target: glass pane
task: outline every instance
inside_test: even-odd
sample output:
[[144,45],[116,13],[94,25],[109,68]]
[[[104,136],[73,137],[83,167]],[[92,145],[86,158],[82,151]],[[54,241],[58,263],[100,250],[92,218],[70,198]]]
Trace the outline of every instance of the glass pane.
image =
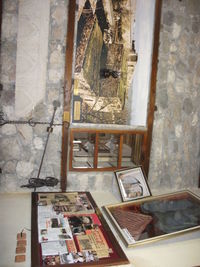
[[130,167],[134,166],[132,160],[132,148],[133,140],[132,135],[128,134],[127,134],[125,135],[124,136],[123,140],[122,155],[121,166],[124,167]]
[[72,167],[75,168],[93,168],[94,166],[94,152],[95,138],[95,134],[93,134],[85,132],[76,132],[75,134],[74,132],[73,149],[73,154]]
[[140,165],[141,150],[142,140],[142,135],[136,134],[130,135],[132,134],[126,134],[128,135],[124,135],[122,153],[122,159],[121,166],[124,167],[133,167],[139,165]]
[[115,167],[117,167],[118,163],[118,155],[119,141],[120,135],[118,134],[112,134],[104,133],[100,133],[99,135],[98,154],[98,168]]

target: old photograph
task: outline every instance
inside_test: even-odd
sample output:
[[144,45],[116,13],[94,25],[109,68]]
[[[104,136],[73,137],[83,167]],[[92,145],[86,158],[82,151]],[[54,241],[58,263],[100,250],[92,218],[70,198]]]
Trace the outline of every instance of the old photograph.
[[121,195],[123,201],[127,201],[139,198],[147,197],[151,195],[151,193],[147,183],[146,178],[141,166],[140,167],[136,167],[117,171],[115,173]]

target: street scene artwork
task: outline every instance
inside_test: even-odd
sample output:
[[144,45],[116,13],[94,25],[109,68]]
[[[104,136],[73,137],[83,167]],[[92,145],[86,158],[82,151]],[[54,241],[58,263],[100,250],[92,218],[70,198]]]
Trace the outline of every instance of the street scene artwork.
[[133,36],[135,17],[135,9],[136,1],[130,0],[80,0],[77,13],[77,30],[74,75],[73,102],[73,122],[91,123],[98,124],[112,124],[127,125],[130,115],[128,111],[131,104],[129,98],[134,71],[137,60],[137,55],[134,43]]

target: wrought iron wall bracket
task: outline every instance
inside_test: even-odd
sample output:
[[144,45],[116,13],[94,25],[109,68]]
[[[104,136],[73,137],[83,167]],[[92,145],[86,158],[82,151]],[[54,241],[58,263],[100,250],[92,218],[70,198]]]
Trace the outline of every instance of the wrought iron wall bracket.
[[[7,124],[16,124],[14,125],[21,124],[26,124],[32,127],[34,127],[39,124],[42,125],[49,125],[50,123],[51,122],[41,121],[34,121],[32,118],[26,121],[27,120],[8,120],[4,119],[2,115],[0,115],[0,127],[1,127]],[[52,126],[61,126],[64,124],[62,123],[53,123]]]

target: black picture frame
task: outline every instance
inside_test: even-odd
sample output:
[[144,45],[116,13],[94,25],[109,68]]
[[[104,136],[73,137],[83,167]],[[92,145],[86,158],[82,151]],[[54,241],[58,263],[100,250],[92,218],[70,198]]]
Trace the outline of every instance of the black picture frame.
[[138,166],[138,167],[129,168],[115,171],[115,174],[119,188],[120,193],[121,195],[122,201],[130,201],[135,200],[137,199],[151,196],[151,192],[147,182],[147,180],[144,172],[142,166]]

